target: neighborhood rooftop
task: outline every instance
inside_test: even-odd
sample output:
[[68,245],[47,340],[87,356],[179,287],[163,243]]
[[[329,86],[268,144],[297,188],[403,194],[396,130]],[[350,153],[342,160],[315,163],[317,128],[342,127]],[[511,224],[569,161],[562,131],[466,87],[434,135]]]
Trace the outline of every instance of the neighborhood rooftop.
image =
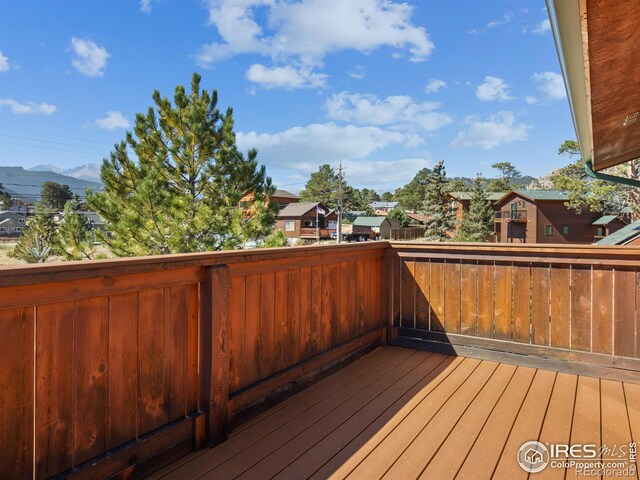
[[640,221],[636,221],[626,226],[604,238],[603,238],[596,243],[599,245],[623,245],[639,237],[640,237]]

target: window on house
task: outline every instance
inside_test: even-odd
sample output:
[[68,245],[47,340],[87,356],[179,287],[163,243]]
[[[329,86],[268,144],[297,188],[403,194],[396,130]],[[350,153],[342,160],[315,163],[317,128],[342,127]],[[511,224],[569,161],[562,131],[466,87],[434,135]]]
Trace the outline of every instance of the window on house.
[[550,225],[545,225],[545,236],[552,236],[553,234],[552,226]]
[[16,233],[20,233],[24,230],[20,227],[14,227],[13,231]]
[[5,227],[0,227],[0,233],[5,233],[7,232],[7,228]]
[[569,226],[567,225],[563,225],[562,229],[563,235],[568,235],[569,233]]
[[25,223],[25,219],[22,218],[20,219],[19,220],[20,223]]
[[601,237],[605,236],[605,228],[602,226],[598,226],[597,228],[597,232],[596,236],[601,236]]
[[285,221],[285,231],[292,232],[290,231],[295,231],[295,221]]

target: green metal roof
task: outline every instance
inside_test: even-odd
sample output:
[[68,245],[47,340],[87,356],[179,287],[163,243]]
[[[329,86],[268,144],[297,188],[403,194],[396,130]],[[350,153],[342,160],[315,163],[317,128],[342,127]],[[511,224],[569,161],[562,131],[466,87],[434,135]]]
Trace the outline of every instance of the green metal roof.
[[[466,200],[471,201],[473,194],[472,192],[465,191],[463,192],[451,192],[450,195],[455,198],[459,200]],[[507,192],[486,192],[487,199],[490,201],[496,201],[502,198]]]
[[640,221],[636,221],[628,225],[608,236],[596,242],[599,245],[622,245],[632,240],[640,235]]
[[597,226],[603,225],[607,225],[611,222],[618,218],[616,215],[606,215],[601,217],[592,223],[592,225]]
[[549,201],[557,200],[564,201],[569,200],[569,194],[564,191],[547,189],[533,190],[529,190],[519,189],[517,190],[513,190],[517,193],[526,197],[536,200],[551,200]]
[[360,216],[353,221],[353,225],[360,226],[374,227],[378,227],[388,218],[384,216]]

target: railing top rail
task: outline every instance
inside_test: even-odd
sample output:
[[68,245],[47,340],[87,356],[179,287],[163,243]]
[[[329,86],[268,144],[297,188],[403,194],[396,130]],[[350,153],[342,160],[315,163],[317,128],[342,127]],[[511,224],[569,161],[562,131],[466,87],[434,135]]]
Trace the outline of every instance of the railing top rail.
[[594,264],[626,266],[640,266],[640,248],[632,246],[613,246],[562,244],[539,244],[455,243],[429,242],[419,243],[411,242],[394,241],[389,243],[391,249],[401,255],[435,258],[460,258],[472,260],[502,261],[548,263]]
[[46,264],[37,264],[0,267],[0,287],[40,283],[51,281],[60,281],[60,275],[65,274],[72,278],[95,277],[171,270],[183,268],[233,264],[284,259],[291,259],[310,256],[338,254],[354,250],[360,253],[383,250],[388,247],[388,241],[378,241],[355,244],[320,245],[280,248],[259,248],[248,250],[235,250],[214,252],[178,254],[86,261],[59,262]]

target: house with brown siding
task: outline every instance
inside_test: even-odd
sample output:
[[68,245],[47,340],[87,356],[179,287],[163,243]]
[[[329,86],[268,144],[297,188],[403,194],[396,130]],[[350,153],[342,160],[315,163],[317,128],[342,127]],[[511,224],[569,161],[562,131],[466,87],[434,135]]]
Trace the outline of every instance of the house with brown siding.
[[[292,193],[285,190],[276,189],[272,195],[268,198],[268,202],[277,202],[282,210],[286,205],[294,203],[299,203],[300,200],[299,197]],[[239,203],[241,207],[246,208],[250,206],[253,202],[255,198],[254,191],[249,191],[243,195]]]
[[275,228],[283,230],[288,238],[299,239],[323,239],[330,238],[331,234],[337,231],[337,213],[319,202],[299,202],[289,204],[280,210],[277,216]]
[[[465,212],[469,210],[472,197],[472,192],[451,192],[449,195],[449,208],[455,215],[456,220],[459,225]],[[496,202],[504,196],[506,192],[486,192],[487,198],[496,212],[500,210],[496,206]]]
[[495,220],[496,241],[504,243],[573,243],[590,244],[594,242],[595,233],[593,224],[602,214],[586,212],[579,214],[565,205],[569,198],[566,192],[555,190],[514,190],[505,194],[496,204],[498,211]]
[[603,238],[596,242],[597,245],[623,245],[640,247],[640,221],[636,221],[619,229],[615,232]]

